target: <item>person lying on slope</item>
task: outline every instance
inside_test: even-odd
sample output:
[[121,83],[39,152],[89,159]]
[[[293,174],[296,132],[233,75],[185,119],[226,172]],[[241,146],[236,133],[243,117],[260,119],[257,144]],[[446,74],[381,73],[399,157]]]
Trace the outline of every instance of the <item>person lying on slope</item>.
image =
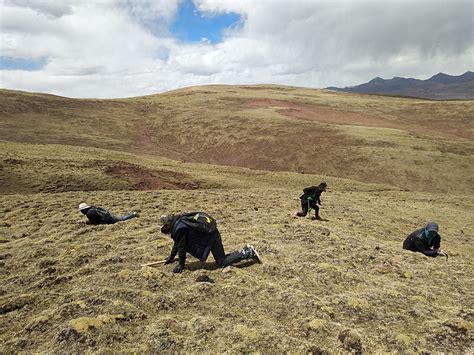
[[437,223],[433,222],[429,222],[425,227],[420,229],[416,230],[406,237],[403,243],[403,249],[422,253],[427,256],[432,257],[443,256],[448,257],[446,252],[440,249],[441,236],[439,234],[439,227]]
[[235,251],[229,254],[225,254],[220,234],[217,228],[217,224],[214,218],[204,212],[192,212],[178,215],[170,214],[165,214],[161,216],[160,221],[162,225],[161,232],[165,234],[170,234],[174,242],[173,247],[169,256],[164,263],[169,264],[173,262],[177,254],[179,258],[178,263],[172,272],[180,274],[184,270],[187,252],[202,262],[206,261],[211,252],[218,266],[223,267],[236,263],[242,260],[246,260],[250,259],[256,262],[261,263],[259,255],[253,246],[248,244],[239,251]]
[[104,208],[91,206],[84,202],[80,203],[79,208],[80,212],[86,216],[88,220],[86,224],[96,225],[99,224],[113,224],[120,221],[124,221],[130,219],[135,218],[139,216],[138,212],[134,211],[129,214],[122,216],[117,216],[112,214]]

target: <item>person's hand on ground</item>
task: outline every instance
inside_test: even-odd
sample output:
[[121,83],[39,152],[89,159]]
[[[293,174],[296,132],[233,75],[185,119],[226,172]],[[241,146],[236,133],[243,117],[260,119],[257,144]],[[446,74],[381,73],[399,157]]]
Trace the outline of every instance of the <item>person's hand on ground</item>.
[[182,273],[184,269],[185,268],[181,265],[177,265],[174,269],[173,272],[176,273]]
[[448,254],[444,251],[440,249],[437,251],[437,255],[439,256],[443,256],[447,258],[445,259],[448,260]]

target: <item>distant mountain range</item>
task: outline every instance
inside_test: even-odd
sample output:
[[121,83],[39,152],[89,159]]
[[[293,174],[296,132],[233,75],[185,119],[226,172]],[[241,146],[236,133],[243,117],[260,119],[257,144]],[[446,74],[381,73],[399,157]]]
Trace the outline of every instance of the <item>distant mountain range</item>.
[[426,80],[422,80],[411,78],[395,77],[391,79],[384,79],[377,77],[366,83],[355,86],[342,88],[332,87],[325,88],[332,90],[348,92],[379,94],[415,97],[440,100],[451,99],[474,99],[474,72],[468,71],[459,76],[453,76],[442,73],[439,73]]

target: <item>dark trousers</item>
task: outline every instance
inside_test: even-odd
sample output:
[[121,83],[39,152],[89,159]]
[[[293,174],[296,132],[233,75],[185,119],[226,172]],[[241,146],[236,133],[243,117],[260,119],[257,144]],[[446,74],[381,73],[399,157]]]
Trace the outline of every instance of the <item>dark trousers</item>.
[[217,264],[221,267],[225,267],[242,260],[242,255],[240,251],[236,251],[229,254],[225,254],[224,248],[221,240],[219,237],[219,239],[215,241],[212,247],[211,252]]
[[302,212],[298,212],[297,215],[297,216],[302,217],[306,216],[310,208],[314,209],[315,211],[316,216],[318,216],[319,210],[319,206],[315,203],[313,201],[309,201],[303,202],[303,199],[301,202]]
[[136,217],[136,214],[132,213],[129,214],[121,216],[117,216],[113,215],[110,217],[112,217],[109,223],[112,224],[116,223],[116,222],[128,220],[133,218]]

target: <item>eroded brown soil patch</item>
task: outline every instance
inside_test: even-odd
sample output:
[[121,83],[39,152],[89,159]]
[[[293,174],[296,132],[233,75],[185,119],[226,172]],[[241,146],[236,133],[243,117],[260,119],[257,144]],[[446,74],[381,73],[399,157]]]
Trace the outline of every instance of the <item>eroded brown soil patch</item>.
[[300,103],[282,100],[270,99],[257,99],[244,102],[242,106],[245,108],[258,108],[275,107],[280,114],[294,118],[333,124],[355,125],[366,126],[381,127],[396,128],[396,125],[380,118],[373,116],[364,115],[352,112],[335,110],[336,109],[305,103]]
[[149,190],[197,189],[203,187],[209,187],[209,185],[199,181],[187,174],[146,167],[131,163],[121,161],[99,160],[83,161],[52,158],[42,159],[26,159],[8,158],[0,161],[0,194],[23,193],[51,193],[75,191]]
[[152,170],[137,165],[122,163],[116,165],[110,166],[105,169],[106,174],[118,178],[130,181],[132,190],[160,190],[165,189],[169,190],[186,189],[197,189],[200,187],[199,183],[192,181],[188,175],[176,172],[161,170]]
[[303,102],[297,102],[274,99],[256,99],[243,101],[240,107],[245,108],[273,108],[281,115],[302,120],[313,121],[324,123],[342,125],[351,125],[373,127],[380,127],[398,129],[419,134],[429,134],[446,137],[460,137],[469,139],[473,139],[473,131],[470,124],[471,120],[469,116],[463,117],[464,116],[457,117],[455,121],[444,116],[431,115],[421,111],[417,111],[413,107],[405,111],[402,110],[396,113],[397,119],[396,120],[384,117],[383,114],[363,114],[355,112]]

